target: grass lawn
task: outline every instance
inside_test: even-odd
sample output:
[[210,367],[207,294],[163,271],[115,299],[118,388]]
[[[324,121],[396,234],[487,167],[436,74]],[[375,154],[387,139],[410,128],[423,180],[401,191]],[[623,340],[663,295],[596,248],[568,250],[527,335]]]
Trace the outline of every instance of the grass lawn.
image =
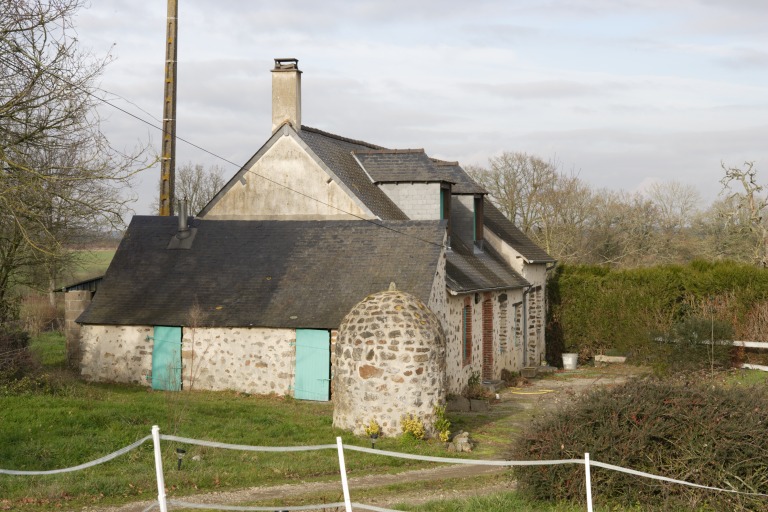
[[[83,383],[65,369],[64,339],[59,333],[44,333],[30,343],[49,376],[26,379],[9,391],[8,386],[0,386],[0,469],[46,470],[70,467],[97,459],[151,434],[151,427],[158,424],[162,433],[234,444],[265,446],[286,446],[332,444],[339,435],[345,443],[368,447],[370,441],[333,428],[331,403],[300,401],[280,396],[256,396],[232,392],[187,391],[178,393],[155,391],[138,386]],[[243,452],[163,442],[163,457],[168,498],[193,494],[299,482],[338,481],[338,462],[335,450],[287,453]],[[104,464],[81,471],[59,475],[31,476],[0,475],[0,510],[42,511],[47,510],[77,510],[157,498],[152,445],[150,440],[137,449]],[[477,444],[471,458],[507,459],[511,440],[535,412],[521,407],[497,406],[483,414],[451,414],[452,431],[468,430]],[[416,506],[395,508],[422,512],[507,511],[577,512],[585,506],[531,502],[510,491],[477,498],[443,500]],[[429,467],[433,464],[346,451],[346,463],[350,477]],[[461,496],[455,491],[489,484],[478,477],[474,480],[398,484],[355,492],[355,500],[363,502],[369,497],[405,494],[424,485],[432,492],[445,489],[438,495]],[[383,438],[376,445],[380,449],[438,456],[456,457],[439,442],[417,442],[406,438]],[[737,372],[732,385],[765,378],[761,372]],[[337,494],[327,493],[310,502],[342,501]],[[508,474],[492,485],[502,491],[511,487]],[[181,470],[177,470],[176,447],[186,449]],[[627,512],[640,509],[610,508]]]
[[[332,405],[275,396],[250,396],[242,393],[193,391],[180,393],[152,391],[145,387],[124,385],[84,384],[63,369],[63,337],[48,334],[34,340],[32,347],[45,363],[51,377],[26,380],[11,393],[0,386],[0,468],[19,470],[48,470],[75,466],[104,456],[150,434],[152,425],[159,425],[161,433],[235,444],[273,446],[333,444],[337,435],[346,443],[369,447],[369,440],[332,428]],[[244,452],[187,445],[182,471],[176,470],[176,443],[164,442],[163,448],[166,485],[170,496],[300,481],[338,479],[338,460],[335,450],[289,453]],[[157,494],[151,441],[117,459],[86,470],[58,475],[32,476],[0,475],[0,509],[27,510],[74,509],[87,504],[111,504],[139,499],[151,499]],[[430,465],[425,463],[347,451],[346,465],[350,475],[392,472]],[[449,455],[442,444],[385,438],[376,443],[381,449],[441,456]]]
[[68,275],[62,276],[65,282],[61,284],[67,284],[84,280],[103,275],[115,254],[115,249],[94,249],[90,250],[80,250],[76,251],[76,261],[74,266]]

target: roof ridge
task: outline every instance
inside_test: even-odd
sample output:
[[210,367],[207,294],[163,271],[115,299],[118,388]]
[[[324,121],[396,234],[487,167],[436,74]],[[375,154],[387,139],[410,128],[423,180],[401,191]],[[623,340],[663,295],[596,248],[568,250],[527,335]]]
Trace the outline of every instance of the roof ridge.
[[360,145],[364,145],[376,150],[382,150],[386,148],[374,144],[359,140],[349,138],[328,132],[315,128],[309,127],[303,124],[300,129],[342,141]]
[[425,154],[425,150],[422,148],[413,148],[409,149],[408,148],[404,149],[388,149],[366,150],[356,150],[352,153],[359,154],[419,154],[417,153]]
[[431,157],[430,156],[430,160],[436,165],[453,166],[458,166],[460,165],[458,161],[447,161]]

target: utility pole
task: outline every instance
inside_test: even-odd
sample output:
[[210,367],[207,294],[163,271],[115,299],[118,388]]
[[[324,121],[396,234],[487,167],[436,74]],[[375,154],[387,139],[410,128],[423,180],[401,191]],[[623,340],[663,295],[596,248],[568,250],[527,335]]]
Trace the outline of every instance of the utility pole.
[[173,216],[173,211],[175,180],[176,115],[176,80],[177,58],[177,40],[178,30],[177,26],[178,8],[177,0],[168,0],[167,9],[166,61],[165,69],[164,100],[162,145],[160,204],[160,216]]

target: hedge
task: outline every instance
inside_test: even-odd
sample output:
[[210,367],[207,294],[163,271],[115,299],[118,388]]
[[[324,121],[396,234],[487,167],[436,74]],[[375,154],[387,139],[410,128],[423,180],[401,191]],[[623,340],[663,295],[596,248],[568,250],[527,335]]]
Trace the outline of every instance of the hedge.
[[[747,339],[760,329],[757,310],[768,311],[768,271],[750,265],[732,262],[710,262],[696,261],[686,265],[668,265],[645,268],[615,270],[603,267],[560,265],[550,275],[549,284],[548,344],[562,351],[579,352],[583,358],[602,353],[614,353],[644,357],[658,350],[658,340],[677,335],[685,325],[696,325],[698,330],[710,323],[713,328],[717,325],[719,337],[727,333],[739,339]],[[550,358],[560,355],[550,352]]]

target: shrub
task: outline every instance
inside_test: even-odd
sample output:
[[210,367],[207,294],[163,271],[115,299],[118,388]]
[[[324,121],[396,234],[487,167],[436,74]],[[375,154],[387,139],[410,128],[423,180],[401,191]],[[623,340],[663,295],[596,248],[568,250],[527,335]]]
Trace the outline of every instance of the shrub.
[[20,309],[19,316],[25,330],[33,336],[36,336],[45,331],[60,329],[63,324],[63,320],[64,314],[62,309],[56,306],[51,304],[47,295],[35,294],[29,294],[23,298]]
[[659,349],[649,356],[649,360],[659,373],[667,373],[671,371],[692,371],[704,369],[725,369],[731,367],[733,333],[730,324],[720,320],[697,317],[689,317],[675,324],[669,333],[660,337]]
[[[748,492],[763,492],[768,486],[768,428],[768,390],[765,386],[745,387],[723,387],[703,384],[701,376],[687,375],[673,381],[653,379],[636,380],[612,389],[601,389],[583,397],[571,406],[539,419],[514,447],[513,457],[522,460],[582,459],[587,451],[593,460],[702,485]],[[594,466],[591,472],[594,494],[609,505],[633,506],[642,503],[644,510],[750,510],[763,509],[766,498],[706,490],[648,479]],[[568,500],[585,501],[585,477],[583,465],[568,465],[521,467],[516,470],[521,491],[529,496],[553,501]]]
[[426,434],[426,430],[423,422],[418,418],[411,414],[401,417],[401,429],[406,437],[410,436],[411,437],[418,440],[423,440]]
[[473,372],[469,380],[461,395],[468,399],[476,399],[481,400],[490,398],[492,395],[488,389],[483,386],[479,372]]
[[365,433],[370,437],[378,437],[381,433],[381,428],[379,424],[374,419],[370,419],[368,424],[364,428]]
[[648,268],[613,270],[600,267],[561,265],[551,274],[548,282],[549,306],[547,330],[548,361],[559,361],[559,351],[578,352],[584,358],[613,349],[632,356],[634,360],[642,363],[653,357],[657,348],[654,340],[654,333],[669,333],[675,325],[689,318],[711,318],[732,325],[736,339],[758,339],[768,321],[762,318],[759,303],[768,303],[768,275],[763,268],[731,262],[712,263],[697,261],[687,265],[665,265]]
[[451,422],[446,418],[446,406],[435,406],[435,417],[434,428],[437,433],[439,440],[446,443],[450,438],[451,431],[450,433]]

